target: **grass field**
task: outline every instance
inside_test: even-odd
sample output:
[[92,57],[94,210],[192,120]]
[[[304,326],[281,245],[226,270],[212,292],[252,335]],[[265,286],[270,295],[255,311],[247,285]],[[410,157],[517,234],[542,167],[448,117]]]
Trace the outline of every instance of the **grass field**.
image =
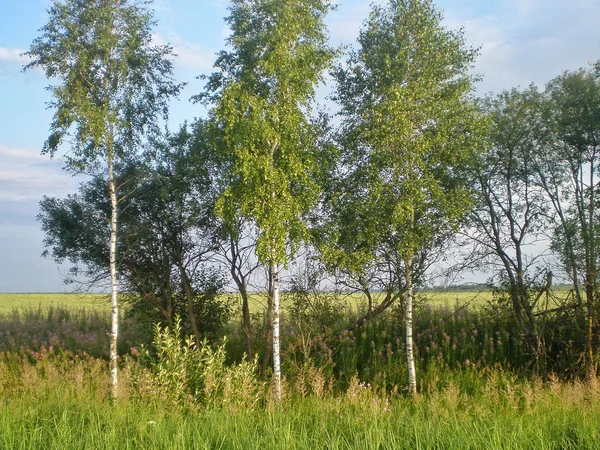
[[[50,307],[66,307],[70,309],[79,309],[83,308],[101,313],[110,311],[110,299],[108,294],[86,293],[0,293],[0,316],[9,314],[15,310],[20,310],[32,308],[45,310]],[[430,305],[433,307],[444,306],[448,307],[463,306],[474,308],[484,305],[491,297],[491,293],[487,291],[483,292],[429,292],[421,294],[421,303]],[[361,294],[348,294],[341,300],[343,307],[351,311],[359,311],[366,309],[367,299]],[[250,305],[251,313],[261,313],[265,308],[267,303],[265,294],[255,293],[250,295]],[[241,297],[235,293],[227,293],[226,296],[241,307]],[[282,294],[282,307],[284,311],[289,307],[291,301],[288,295]],[[373,298],[377,301],[380,295],[376,293]]]
[[[63,306],[71,308],[83,308],[109,312],[110,308],[110,300],[108,294],[86,293],[0,293],[0,315],[8,313],[15,309],[31,307],[44,309],[50,306]],[[492,294],[488,289],[479,291],[456,291],[424,292],[419,294],[420,304],[435,307],[461,307],[478,308],[488,304],[492,298]],[[342,301],[345,307],[353,311],[364,309],[367,301],[364,295],[354,293],[344,296]],[[253,293],[250,297],[250,305],[252,313],[263,311],[267,303],[265,294]],[[289,297],[285,292],[282,296],[282,305],[284,309],[291,303]],[[241,297],[235,293],[224,294],[241,305]],[[560,299],[566,297],[566,291],[558,289],[555,293]],[[374,294],[376,302],[382,294]],[[553,301],[550,307],[555,306]]]
[[[433,308],[417,308],[415,332],[419,394],[415,399],[406,396],[406,367],[402,325],[392,313],[372,321],[360,329],[322,341],[316,335],[299,333],[292,320],[284,321],[283,360],[285,398],[281,406],[273,405],[268,374],[261,377],[255,367],[245,371],[236,369],[242,366],[215,351],[200,358],[175,339],[157,345],[149,360],[139,356],[140,333],[130,319],[122,321],[120,332],[120,393],[117,401],[110,401],[107,362],[109,319],[108,296],[88,294],[0,294],[0,449],[306,449],[600,449],[600,380],[561,379],[549,371],[544,378],[506,363],[528,357],[518,352],[507,329],[498,328],[497,311],[484,308],[492,294],[471,292],[424,293],[422,302]],[[349,320],[365,300],[353,294],[344,300],[343,321]],[[578,364],[577,356],[566,346],[560,357],[568,368]],[[244,344],[231,328],[225,351]],[[257,312],[264,307],[264,297],[252,295],[252,309]],[[289,309],[292,297],[284,296],[283,302]],[[566,334],[559,342],[571,340]]]
[[270,449],[486,449],[600,449],[600,384],[596,381],[588,383],[532,380],[524,381],[500,371],[479,372],[469,369],[443,374],[446,378],[437,390],[413,398],[377,391],[365,383],[354,384],[345,391],[334,394],[326,392],[303,396],[289,384],[282,405],[276,406],[269,400],[267,383],[261,402],[241,409],[234,401],[239,391],[248,391],[243,384],[238,385],[225,402],[211,406],[201,403],[176,404],[175,399],[158,395],[151,385],[141,386],[146,395],[140,397],[140,387],[136,387],[132,364],[122,367],[120,397],[114,402],[108,401],[108,368],[106,362],[88,357],[74,360],[46,354],[37,356],[34,363],[0,354],[0,449]]
[[81,308],[110,311],[109,296],[105,294],[81,293],[32,293],[26,294],[4,293],[0,293],[0,316],[9,313],[15,309],[20,309],[32,307],[45,309],[51,306],[56,307]]

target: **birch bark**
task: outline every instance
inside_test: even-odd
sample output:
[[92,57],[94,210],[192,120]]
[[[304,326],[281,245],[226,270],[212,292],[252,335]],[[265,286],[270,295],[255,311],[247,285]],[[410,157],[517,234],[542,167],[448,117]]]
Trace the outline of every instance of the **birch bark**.
[[117,221],[118,217],[117,204],[117,196],[114,172],[114,164],[111,150],[108,159],[108,185],[111,207],[111,227],[109,257],[109,267],[111,279],[111,323],[110,346],[110,388],[112,397],[116,398],[118,394],[118,357],[117,353],[118,323],[119,316],[118,307],[118,299],[117,295],[118,291],[117,260]]

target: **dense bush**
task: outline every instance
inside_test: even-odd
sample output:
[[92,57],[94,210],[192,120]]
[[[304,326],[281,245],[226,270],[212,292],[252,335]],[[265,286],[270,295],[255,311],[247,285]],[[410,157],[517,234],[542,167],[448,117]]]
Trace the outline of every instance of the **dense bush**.
[[180,320],[177,319],[172,329],[156,326],[154,339],[151,348],[141,349],[140,364],[133,373],[132,384],[136,394],[141,400],[158,399],[161,403],[174,404],[199,405],[205,407],[226,407],[231,410],[245,409],[252,410],[264,395],[264,384],[258,380],[257,360],[250,362],[243,360],[238,364],[226,365],[225,342],[213,349],[205,338],[198,349],[191,338],[183,338]]

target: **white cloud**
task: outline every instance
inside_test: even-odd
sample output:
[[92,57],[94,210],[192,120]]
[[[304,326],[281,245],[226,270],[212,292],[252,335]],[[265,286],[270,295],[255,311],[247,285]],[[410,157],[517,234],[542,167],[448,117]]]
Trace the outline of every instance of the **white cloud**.
[[12,48],[0,47],[0,78],[5,78],[10,74],[15,73],[22,69],[22,67],[30,61],[29,57],[22,55],[24,50],[17,48]]
[[518,86],[524,87],[534,82],[541,87],[551,79],[565,70],[574,70],[600,58],[597,44],[600,40],[600,30],[597,19],[600,15],[600,2],[592,0],[573,0],[566,2],[555,0],[504,0],[501,8],[492,13],[476,15],[473,10],[462,10],[458,8],[446,8],[446,25],[453,29],[464,26],[466,37],[471,46],[482,48],[476,63],[475,71],[483,75],[483,79],[478,88],[479,94],[491,91],[496,92]]
[[0,201],[13,202],[21,202],[27,200],[29,200],[27,196],[22,194],[17,194],[13,192],[8,192],[0,191]]
[[43,195],[56,195],[60,196],[73,191],[76,186],[77,180],[61,170],[61,160],[51,160],[48,156],[41,155],[37,152],[0,146],[0,160],[2,164],[0,171],[0,200],[15,202],[30,201],[39,201]]
[[26,64],[29,59],[26,55],[21,55],[26,51],[21,49],[15,48],[10,48],[0,47],[0,61],[4,61],[6,62],[13,63]]
[[170,44],[174,49],[174,53],[177,55],[174,60],[174,64],[183,68],[196,70],[202,72],[210,71],[212,67],[215,52],[205,48],[199,44],[188,42],[176,33],[170,33],[166,38],[158,33],[153,35],[153,42],[159,45]]
[[514,0],[514,5],[519,14],[523,16],[527,16],[532,14],[536,12],[541,5],[541,2],[538,0]]
[[49,161],[49,157],[41,154],[37,152],[20,149],[11,148],[3,146],[0,146],[0,159],[5,160],[9,159],[18,160],[28,160]]

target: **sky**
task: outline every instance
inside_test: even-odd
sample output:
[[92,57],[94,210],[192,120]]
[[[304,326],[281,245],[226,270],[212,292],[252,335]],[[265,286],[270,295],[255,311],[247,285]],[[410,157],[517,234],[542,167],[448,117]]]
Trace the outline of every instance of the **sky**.
[[[40,151],[47,136],[53,112],[45,107],[51,96],[44,88],[49,84],[41,70],[20,71],[28,59],[22,56],[47,20],[47,10],[51,0],[0,0],[0,292],[67,292],[72,288],[63,284],[63,275],[67,268],[42,257],[44,236],[36,219],[39,201],[45,196],[63,197],[76,191],[80,180],[64,172],[60,154],[51,159],[41,155]],[[498,93],[503,90],[534,83],[541,87],[565,70],[576,70],[600,59],[600,0],[438,0],[435,5],[444,12],[444,24],[451,29],[463,28],[468,44],[481,50],[473,71],[483,77],[477,86],[477,94]],[[190,103],[189,98],[202,90],[203,81],[196,79],[197,75],[210,73],[216,52],[223,49],[229,32],[223,18],[228,15],[228,2],[224,0],[155,0],[153,6],[157,23],[154,36],[157,43],[171,43],[178,55],[174,62],[176,79],[188,83],[178,100],[172,102],[170,110],[170,128],[175,128],[183,121],[206,115],[203,107]],[[339,0],[337,9],[327,19],[331,43],[335,45],[352,45],[370,9],[370,0]],[[323,86],[319,98],[323,98],[329,87]]]

